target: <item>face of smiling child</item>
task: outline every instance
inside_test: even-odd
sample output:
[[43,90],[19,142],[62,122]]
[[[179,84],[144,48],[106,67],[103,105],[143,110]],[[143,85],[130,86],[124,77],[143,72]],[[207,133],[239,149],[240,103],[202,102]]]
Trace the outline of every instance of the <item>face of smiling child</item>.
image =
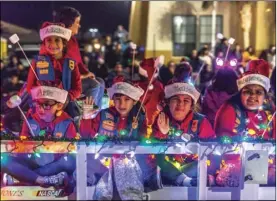
[[248,85],[244,87],[241,92],[241,100],[242,104],[246,109],[251,110],[256,110],[263,105],[263,102],[265,98],[265,92],[264,88],[258,85]]
[[57,36],[50,36],[45,39],[45,47],[48,53],[56,57],[61,57],[62,55],[64,46],[62,38]]

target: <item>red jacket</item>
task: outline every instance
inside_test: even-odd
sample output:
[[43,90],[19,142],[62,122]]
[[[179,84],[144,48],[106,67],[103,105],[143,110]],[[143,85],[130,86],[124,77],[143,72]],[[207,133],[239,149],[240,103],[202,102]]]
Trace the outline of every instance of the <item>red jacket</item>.
[[[27,116],[27,119],[29,115],[30,116],[39,124],[41,130],[43,130],[47,127],[50,127],[52,132],[53,131],[54,131],[56,125],[61,122],[67,119],[71,118],[66,112],[62,112],[62,114],[61,115],[56,117],[52,122],[46,122],[40,119],[38,115],[36,114],[32,114],[29,112]],[[73,120],[69,125],[65,135],[66,138],[74,138],[77,136],[77,132],[74,125]],[[25,121],[24,121],[20,135],[20,136],[24,136],[28,137],[32,135],[31,134],[27,125]]]
[[[216,136],[214,131],[211,125],[207,119],[205,118],[204,118],[199,126],[198,124],[199,130],[198,136],[200,139],[215,138]],[[180,130],[182,130],[183,133],[187,133],[188,132],[188,128],[190,123],[193,119],[193,112],[189,112],[189,113],[185,119],[181,122],[179,122],[175,120],[172,118],[170,118],[170,122],[176,124],[174,125],[178,125]],[[166,139],[168,135],[166,134],[161,133],[160,131],[157,123],[158,117],[157,117],[153,125],[153,136],[160,139]],[[167,114],[166,116],[168,117]]]
[[[95,118],[91,119],[83,119],[81,120],[80,129],[80,133],[82,137],[82,138],[86,138],[93,137],[95,136],[99,129],[101,124],[102,124],[101,119],[101,112],[99,112]],[[114,129],[117,129],[118,131],[126,128],[127,126],[127,118],[119,118],[119,121]],[[140,132],[139,133],[145,134],[146,130],[146,119],[143,123],[143,125],[138,125],[139,127]],[[114,113],[117,113],[115,107],[110,107],[109,110],[110,110]]]
[[[72,72],[71,83],[71,90],[68,91],[68,92],[70,99],[70,100],[74,100],[80,97],[82,89],[81,79],[80,78],[80,73],[78,69],[76,62],[74,68]],[[62,74],[63,62],[65,58],[70,58],[74,59],[67,54],[62,58],[58,60],[55,59],[51,56],[47,54],[45,49],[44,46],[44,45],[41,46],[40,55],[45,55],[49,56],[54,67],[56,80],[61,82],[62,80]],[[29,94],[31,90],[34,87],[39,85],[39,83],[36,78],[31,68],[30,67],[27,82],[27,90]],[[35,69],[35,61],[34,62],[33,60],[32,65]]]
[[[144,102],[144,107],[146,112],[147,118],[147,123],[148,125],[152,125],[159,112],[157,109],[157,106],[161,100],[163,100],[165,95],[163,86],[161,82],[157,80],[154,80],[153,83],[153,89],[151,90],[149,89]],[[144,81],[146,82],[139,82],[139,86],[146,92],[148,84],[148,81]],[[141,102],[144,95],[144,93],[140,100]]]
[[73,36],[72,36],[68,42],[67,45],[67,53],[68,57],[74,59],[77,63],[79,70],[80,74],[83,75],[89,73],[89,71],[86,65],[84,64],[81,56],[79,47],[77,39]]
[[[226,103],[221,106],[216,115],[215,125],[215,130],[217,134],[217,135],[221,136],[223,135],[234,136],[238,134],[236,131],[236,121],[239,123],[236,119],[236,114],[234,106],[229,103]],[[258,125],[262,123],[262,124],[267,125],[268,121],[268,118],[265,112],[266,111],[259,111],[259,114],[262,118],[261,122],[257,117],[258,113],[258,111],[253,111],[247,110],[246,112],[245,110],[248,119],[250,120],[246,127],[250,130],[250,129],[255,131],[255,135],[253,132],[253,135],[247,135],[250,136],[262,136],[264,130],[262,129],[259,130],[254,124]],[[273,120],[273,131],[272,136],[275,140],[276,138],[276,115]],[[270,134],[266,131],[264,135],[264,139],[268,139]]]

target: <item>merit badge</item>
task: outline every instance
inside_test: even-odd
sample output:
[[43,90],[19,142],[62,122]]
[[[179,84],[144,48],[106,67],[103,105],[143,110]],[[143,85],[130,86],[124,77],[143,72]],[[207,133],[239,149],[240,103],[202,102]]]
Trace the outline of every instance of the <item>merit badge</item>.
[[49,67],[49,63],[46,61],[39,61],[36,63],[36,67],[39,68],[45,68]]
[[74,69],[75,63],[73,60],[69,60],[69,67],[72,71]]

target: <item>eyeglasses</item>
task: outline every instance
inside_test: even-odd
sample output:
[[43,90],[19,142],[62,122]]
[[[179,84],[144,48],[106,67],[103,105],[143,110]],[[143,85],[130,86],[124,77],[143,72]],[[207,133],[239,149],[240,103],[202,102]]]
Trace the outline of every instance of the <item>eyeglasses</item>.
[[33,104],[35,107],[42,108],[45,110],[50,110],[53,106],[57,104],[57,102],[51,102],[53,103],[48,102],[44,103],[34,102]]
[[242,93],[244,96],[253,96],[251,95],[261,96],[265,95],[265,94],[264,90],[258,90],[254,91],[250,90],[243,90]]

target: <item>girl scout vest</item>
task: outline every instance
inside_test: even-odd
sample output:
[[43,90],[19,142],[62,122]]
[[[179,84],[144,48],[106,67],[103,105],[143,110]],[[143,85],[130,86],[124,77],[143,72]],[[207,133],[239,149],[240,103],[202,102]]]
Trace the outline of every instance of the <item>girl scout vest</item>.
[[[248,124],[246,120],[247,118],[246,112],[239,106],[236,104],[231,104],[235,110],[236,116],[235,124],[235,128],[233,130],[234,133],[238,133],[239,134],[244,132],[247,128],[247,124]],[[263,112],[265,112],[267,117],[267,120],[265,124],[266,125],[271,118],[272,116],[272,108],[270,104],[269,103],[265,103],[264,105],[263,103]],[[268,127],[269,128],[271,128],[270,130],[268,129],[268,134],[270,138],[272,137],[273,133],[273,122],[272,120]],[[255,130],[252,132],[256,132]],[[253,130],[252,128],[251,130]]]
[[[54,68],[49,56],[41,55],[39,55],[35,57],[35,67],[38,78],[42,81],[55,81],[55,73]],[[62,80],[63,88],[68,91],[69,90],[71,89],[71,83],[72,69],[73,71],[75,65],[75,61],[71,59],[67,58],[65,58],[63,63],[62,74]]]
[[[66,132],[69,126],[72,121],[72,119],[68,118],[56,124],[53,132],[52,133],[52,137],[55,138],[61,138],[66,137]],[[44,135],[42,134],[46,132],[40,132],[43,130],[41,130],[38,122],[32,118],[28,118],[28,121],[32,129],[32,130],[36,137],[37,136]]]
[[[117,130],[117,124],[119,119],[118,115],[116,115],[114,111],[112,111],[108,108],[106,109],[101,111],[100,114],[100,125],[98,131],[98,133],[102,135],[113,136],[119,136],[123,137],[128,136],[131,129],[131,125],[127,125],[127,126],[125,129],[121,130]],[[131,138],[134,139],[138,139],[139,137],[139,126],[137,128],[132,130]],[[141,125],[142,125],[144,117],[144,115],[140,114],[138,118],[138,125]]]
[[[199,130],[201,124],[204,118],[204,115],[197,113],[193,113],[193,117],[189,124],[187,132],[193,139],[198,138]],[[178,140],[183,133],[183,132],[179,127],[178,129],[178,125],[171,124],[170,127],[169,136],[174,139]]]

